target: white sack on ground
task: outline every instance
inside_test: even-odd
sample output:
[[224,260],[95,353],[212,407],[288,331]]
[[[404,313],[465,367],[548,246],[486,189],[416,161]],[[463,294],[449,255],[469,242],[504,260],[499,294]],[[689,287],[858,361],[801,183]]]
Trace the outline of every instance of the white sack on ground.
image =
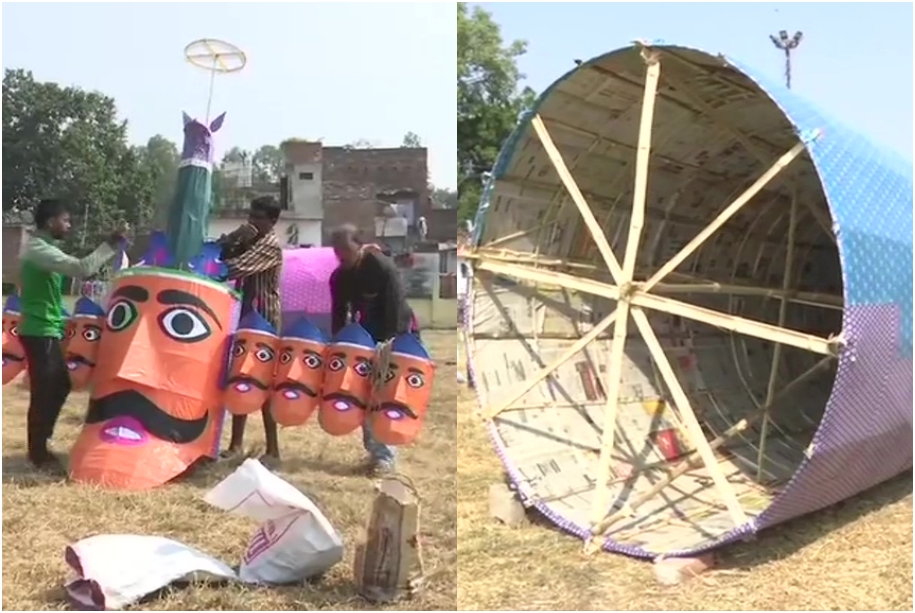
[[163,537],[126,534],[106,534],[85,538],[67,547],[65,556],[68,564],[77,575],[66,583],[65,590],[69,599],[82,610],[118,610],[137,602],[147,595],[178,581],[235,580],[236,576],[231,568],[218,560],[183,544]]
[[193,548],[167,538],[128,534],[110,534],[88,537],[68,546],[65,554],[68,565],[75,571],[76,577],[66,581],[65,589],[69,599],[82,610],[120,610],[169,585],[179,581],[238,580],[248,583],[279,585],[300,582],[323,574],[343,558],[342,540],[326,518],[310,499],[255,460],[249,459],[205,496],[208,503],[225,511],[251,518],[261,523],[247,544],[238,575],[227,565]]
[[310,499],[294,487],[271,472],[256,460],[248,459],[232,474],[211,490],[205,497],[206,502],[231,513],[249,517],[261,523],[249,541],[239,572],[241,581],[263,584],[282,584],[298,582],[321,575],[343,559],[343,543],[335,529]]

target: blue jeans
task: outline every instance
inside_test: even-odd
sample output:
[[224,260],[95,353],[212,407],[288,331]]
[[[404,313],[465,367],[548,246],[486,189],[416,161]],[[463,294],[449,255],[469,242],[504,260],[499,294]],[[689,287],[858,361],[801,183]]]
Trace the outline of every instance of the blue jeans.
[[364,448],[369,454],[374,462],[381,463],[389,465],[393,465],[395,461],[395,448],[376,441],[372,435],[370,427],[367,424],[362,426]]

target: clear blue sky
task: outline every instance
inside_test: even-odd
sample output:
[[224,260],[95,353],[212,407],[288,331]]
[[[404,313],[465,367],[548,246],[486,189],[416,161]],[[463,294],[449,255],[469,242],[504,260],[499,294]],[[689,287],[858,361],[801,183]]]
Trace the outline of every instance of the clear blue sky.
[[539,92],[573,67],[573,59],[586,60],[621,47],[636,39],[661,39],[723,53],[774,78],[783,78],[783,56],[767,38],[780,30],[803,31],[805,37],[793,57],[793,88],[832,115],[911,160],[913,129],[913,12],[912,3],[641,3],[480,3],[501,26],[505,40],[528,40],[528,53],[520,59],[519,66],[528,77],[525,83]]
[[195,38],[220,38],[236,44],[249,55],[244,72],[216,77],[213,113],[227,111],[226,122],[217,136],[217,156],[233,145],[249,148],[278,143],[287,137],[322,138],[327,145],[341,145],[363,138],[381,146],[399,146],[406,131],[416,132],[428,148],[431,180],[440,187],[456,186],[455,81],[456,21],[454,4],[240,3],[34,3],[3,4],[2,67],[32,69],[37,79],[98,90],[115,98],[121,115],[129,121],[131,142],[142,143],[157,132],[180,143],[182,110],[203,119],[210,75],[184,61],[183,48]]

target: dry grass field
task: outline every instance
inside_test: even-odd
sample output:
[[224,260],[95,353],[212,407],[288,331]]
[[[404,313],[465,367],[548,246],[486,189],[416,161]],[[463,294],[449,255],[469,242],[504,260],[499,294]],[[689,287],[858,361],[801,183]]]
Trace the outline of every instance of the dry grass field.
[[654,581],[650,564],[610,554],[584,557],[580,541],[544,525],[532,524],[513,530],[491,520],[488,514],[488,486],[504,478],[501,465],[478,418],[472,391],[461,389],[458,398],[458,607],[462,610],[886,610],[912,611],[913,604],[913,559],[912,472],[907,473],[834,508],[779,526],[752,542],[723,550],[717,568],[677,587],[662,587]]
[[[206,505],[202,499],[207,491],[235,467],[222,464],[205,467],[188,479],[146,494],[131,494],[101,491],[35,475],[26,465],[24,440],[27,393],[16,382],[3,389],[3,517],[2,609],[7,610],[67,610],[62,588],[68,570],[64,561],[64,547],[73,541],[98,533],[129,533],[162,535],[184,542],[233,565],[238,563],[256,524],[250,520],[229,516]],[[375,490],[370,479],[355,473],[364,459],[360,435],[335,439],[324,434],[313,421],[304,427],[280,432],[285,463],[278,474],[305,492],[317,503],[344,538],[346,558],[315,585],[282,588],[216,587],[197,585],[171,590],[136,609],[140,610],[378,610],[355,594],[352,578],[352,546],[367,521]],[[401,451],[399,470],[413,479],[423,499],[420,527],[426,575],[432,575],[422,595],[389,608],[424,610],[454,610],[456,601],[455,438],[455,369],[453,365],[455,350],[455,331],[423,332],[438,364],[437,379],[425,429],[416,445]],[[76,436],[86,404],[86,395],[74,393],[65,408],[52,446],[65,452]],[[264,447],[259,419],[251,419],[248,426],[248,445]]]

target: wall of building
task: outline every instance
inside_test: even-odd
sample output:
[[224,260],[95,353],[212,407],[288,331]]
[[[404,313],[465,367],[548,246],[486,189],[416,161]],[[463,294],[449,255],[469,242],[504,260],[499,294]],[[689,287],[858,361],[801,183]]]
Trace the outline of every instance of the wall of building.
[[408,299],[410,305],[413,310],[421,329],[457,329],[457,299]]
[[410,207],[408,201],[412,201],[413,218],[423,215],[427,216],[430,209],[428,182],[427,152],[425,148],[354,149],[343,147],[326,147],[322,149],[323,173],[324,227],[325,237],[335,226],[345,223],[354,223],[368,238],[377,239],[374,217],[380,215],[383,200]]
[[[306,245],[320,245],[322,238],[322,222],[318,220],[304,220],[290,219],[281,217],[276,226],[275,230],[281,244],[285,247],[290,247]],[[245,217],[211,217],[208,230],[208,239],[215,240],[223,234],[228,234],[245,221]]]
[[281,150],[286,161],[285,172],[287,177],[289,194],[288,209],[292,217],[298,220],[320,220],[324,218],[323,195],[323,145],[319,142],[291,140],[281,143]]

